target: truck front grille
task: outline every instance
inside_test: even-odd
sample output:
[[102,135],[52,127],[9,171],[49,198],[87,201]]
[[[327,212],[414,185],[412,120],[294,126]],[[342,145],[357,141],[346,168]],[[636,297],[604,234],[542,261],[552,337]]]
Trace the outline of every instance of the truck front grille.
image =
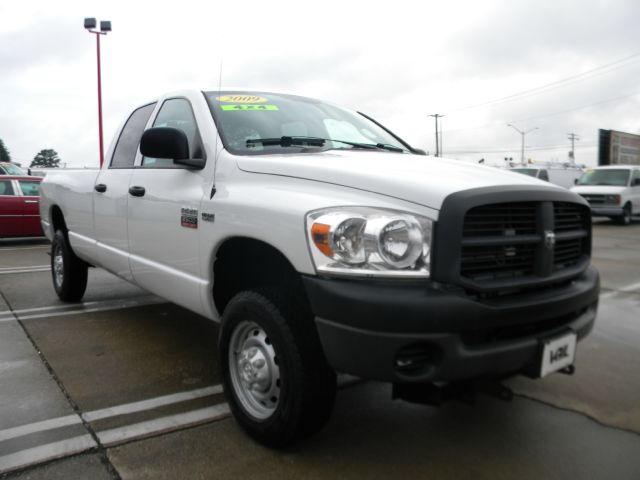
[[593,194],[581,194],[582,197],[591,205],[604,205],[605,203],[605,195]]
[[510,283],[520,284],[535,283],[540,279],[560,276],[569,269],[581,266],[587,262],[590,251],[590,210],[582,205],[565,202],[547,202],[543,201],[482,205],[469,209],[464,217],[460,263],[460,276],[464,282],[482,288],[508,288]]

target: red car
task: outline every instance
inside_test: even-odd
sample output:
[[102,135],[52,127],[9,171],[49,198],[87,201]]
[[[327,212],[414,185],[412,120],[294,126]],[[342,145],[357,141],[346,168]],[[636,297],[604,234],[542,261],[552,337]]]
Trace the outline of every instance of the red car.
[[13,237],[42,236],[43,232],[41,227],[39,209],[40,186],[41,178],[29,176],[18,176],[0,175],[0,238]]

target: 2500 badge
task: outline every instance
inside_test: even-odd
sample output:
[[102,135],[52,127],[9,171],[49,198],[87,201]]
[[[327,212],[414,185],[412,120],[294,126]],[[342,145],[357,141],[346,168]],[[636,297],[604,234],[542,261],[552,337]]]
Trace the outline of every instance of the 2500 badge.
[[196,209],[182,207],[181,210],[181,226],[183,227],[197,229],[198,227],[198,210]]

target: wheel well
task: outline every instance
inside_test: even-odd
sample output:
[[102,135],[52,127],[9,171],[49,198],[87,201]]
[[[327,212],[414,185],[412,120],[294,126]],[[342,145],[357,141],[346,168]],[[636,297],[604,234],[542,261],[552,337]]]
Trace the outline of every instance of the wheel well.
[[302,295],[306,304],[306,296],[300,276],[285,256],[278,250],[265,242],[248,238],[233,238],[226,241],[218,250],[214,264],[214,278],[213,297],[218,312],[222,313],[233,296],[242,291],[265,287],[285,287],[289,290]]
[[51,209],[51,219],[52,229],[54,233],[58,230],[61,230],[66,233],[68,229],[67,228],[66,223],[64,219],[64,216],[60,208],[55,204]]

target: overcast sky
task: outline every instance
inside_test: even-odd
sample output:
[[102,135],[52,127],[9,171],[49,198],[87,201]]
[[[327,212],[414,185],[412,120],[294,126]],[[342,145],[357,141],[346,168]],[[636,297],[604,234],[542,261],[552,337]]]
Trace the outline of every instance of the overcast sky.
[[[567,159],[570,132],[578,134],[576,161],[596,165],[598,128],[640,133],[640,54],[640,20],[639,0],[606,0],[362,1],[212,1],[71,1],[0,0],[0,135],[15,161],[28,164],[42,148],[54,148],[68,166],[98,166],[98,143],[95,38],[83,29],[84,16],[112,21],[113,32],[102,38],[103,104],[106,148],[120,122],[135,106],[165,92],[184,88],[217,89],[222,59],[222,86],[238,86],[311,96],[368,113],[416,147],[435,152],[433,113],[443,114],[443,155],[468,161],[501,162],[504,157],[520,157],[520,135],[505,124],[512,123],[522,130],[537,129],[526,136],[527,156],[540,161]],[[489,102],[602,68],[537,92],[498,103]]]

